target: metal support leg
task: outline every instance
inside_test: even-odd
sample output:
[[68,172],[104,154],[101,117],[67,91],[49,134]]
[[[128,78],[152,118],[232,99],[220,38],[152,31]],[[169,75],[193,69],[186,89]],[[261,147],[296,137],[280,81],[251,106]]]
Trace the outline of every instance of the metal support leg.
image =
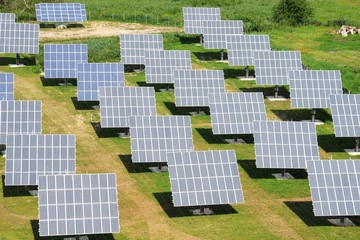
[[311,122],[315,122],[316,109],[312,109],[310,112],[311,112]]
[[274,93],[275,91],[274,96],[274,98],[278,98],[278,96],[279,88],[277,84],[274,88]]

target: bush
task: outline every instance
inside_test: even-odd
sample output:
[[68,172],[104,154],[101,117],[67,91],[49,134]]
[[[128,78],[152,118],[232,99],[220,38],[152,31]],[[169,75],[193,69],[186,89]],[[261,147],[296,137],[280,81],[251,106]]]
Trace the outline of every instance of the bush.
[[326,25],[332,27],[339,27],[343,25],[354,25],[354,22],[343,18],[336,18],[338,19],[330,20],[328,21]]
[[294,26],[301,25],[309,23],[314,13],[314,11],[307,0],[281,0],[278,4],[273,7],[273,21],[280,24]]

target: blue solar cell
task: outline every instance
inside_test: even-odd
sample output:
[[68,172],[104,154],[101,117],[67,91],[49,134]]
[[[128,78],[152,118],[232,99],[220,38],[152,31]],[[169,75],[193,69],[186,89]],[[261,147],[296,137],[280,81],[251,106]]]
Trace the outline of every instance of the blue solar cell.
[[14,100],[14,74],[12,73],[0,73],[0,100]]
[[39,4],[35,4],[36,12],[36,17],[38,22],[82,22],[87,21],[85,5],[77,3],[41,3]]

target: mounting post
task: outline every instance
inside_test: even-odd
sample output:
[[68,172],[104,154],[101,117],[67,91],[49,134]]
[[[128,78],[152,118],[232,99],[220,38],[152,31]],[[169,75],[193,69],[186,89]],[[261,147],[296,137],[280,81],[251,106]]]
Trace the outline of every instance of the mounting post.
[[316,109],[313,109],[310,111],[311,115],[311,122],[315,122]]
[[278,85],[275,85],[274,90],[274,98],[278,98],[278,95],[279,89]]
[[246,66],[245,69],[246,78],[249,78],[249,66]]
[[285,167],[283,170],[282,168],[282,173],[281,173],[283,178],[285,178],[286,171]]
[[20,54],[18,53],[16,53],[16,65],[20,65]]
[[356,139],[355,137],[355,141],[356,145],[355,148],[355,152],[359,152],[360,146],[360,139],[358,136]]
[[224,61],[224,49],[221,49],[220,51],[221,57],[221,61]]
[[125,136],[128,136],[129,134],[129,128],[125,128]]
[[170,86],[169,82],[166,86],[166,91],[169,91],[170,87]]
[[234,137],[234,142],[237,142],[238,140],[238,134],[235,134]]
[[205,212],[205,207],[204,206],[200,206],[200,214],[204,214]]
[[345,217],[340,217],[340,224],[343,225],[345,224]]
[[158,165],[159,172],[160,171],[162,170],[162,162],[159,162]]
[[197,110],[197,114],[200,115],[201,107],[198,107]]
[[204,35],[200,34],[200,45],[203,45],[203,36]]

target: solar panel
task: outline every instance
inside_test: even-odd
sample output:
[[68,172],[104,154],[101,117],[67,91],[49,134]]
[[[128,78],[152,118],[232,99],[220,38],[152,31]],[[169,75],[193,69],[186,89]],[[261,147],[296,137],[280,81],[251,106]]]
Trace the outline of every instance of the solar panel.
[[4,22],[0,22],[0,53],[14,53],[35,54],[39,54],[39,24],[28,24],[20,23]]
[[44,44],[44,78],[77,78],[77,63],[87,63],[88,59],[88,49],[86,44]]
[[72,235],[91,234],[117,233],[120,232],[116,174],[72,174],[70,175],[53,175],[39,176],[39,185],[38,189],[39,197],[39,234],[41,237],[46,236]]
[[341,75],[340,71],[328,71],[306,70],[298,70],[294,71],[289,71],[290,97],[291,95],[291,108],[330,108],[330,100],[329,96],[332,94],[342,94],[342,88]]
[[319,161],[307,161],[307,169],[315,217],[316,216],[351,216],[360,215],[360,160],[321,160]]
[[183,8],[184,28],[184,32],[187,34],[202,34],[203,32],[203,23],[204,21],[215,20],[221,20],[220,12],[220,8],[197,8],[185,7]]
[[190,55],[190,51],[186,50],[150,50],[145,52],[145,65],[146,83],[165,84],[174,83],[173,78],[173,70],[178,69],[190,69],[192,68]]
[[229,66],[253,66],[254,62],[253,51],[270,51],[271,49],[270,44],[270,40],[268,35],[235,35],[231,36],[226,36],[227,45],[226,45],[228,56]]
[[254,137],[256,161],[257,168],[270,168],[293,169],[306,169],[306,159],[319,159],[319,154],[317,141],[316,128],[314,123],[310,122],[289,122],[281,121],[283,122],[263,121],[254,121],[253,124]]
[[172,153],[167,153],[168,165],[172,192],[173,200],[174,207],[189,206],[199,206],[224,204],[243,203],[244,200],[238,167],[234,150],[222,150],[218,151],[195,151]]
[[266,121],[266,113],[263,94],[255,92],[249,93],[242,93],[213,93],[209,94],[209,103],[211,116],[212,130],[213,134],[253,134],[253,121]]
[[0,73],[0,100],[14,100],[14,74],[12,73]]
[[0,120],[1,118],[0,127],[0,144],[6,144],[6,136],[9,134],[40,134],[42,130],[42,101],[28,101],[18,100],[12,101],[0,101]]
[[174,70],[174,80],[175,98],[175,102],[176,106],[185,107],[194,107],[209,106],[209,100],[208,96],[210,92],[211,93],[225,92],[225,87],[224,72],[221,70]]
[[132,153],[132,162],[167,162],[166,155],[167,152],[177,152],[193,150],[192,132],[190,116],[131,116],[130,121],[131,149]]
[[156,115],[156,108],[155,91],[153,87],[99,87],[100,113],[101,120],[100,122],[102,128],[129,128],[129,116],[143,116]]
[[204,48],[207,49],[226,49],[227,47],[227,36],[233,36],[242,35],[243,33],[243,22],[238,20],[237,21],[233,20],[213,20],[211,21],[204,21],[203,24]]
[[98,92],[98,86],[125,86],[124,64],[120,63],[78,63],[77,68],[77,75],[78,97],[78,101],[99,101]]
[[7,135],[6,142],[6,157],[5,180],[5,185],[7,186],[11,185],[15,186],[26,185],[24,186],[38,185],[38,175],[70,174],[76,172],[75,139],[75,135]]
[[87,21],[85,5],[77,3],[42,3],[38,4],[35,4],[36,14],[36,18],[38,22],[58,22],[56,23],[65,22],[82,22]]
[[302,70],[301,52],[296,51],[253,51],[254,59],[254,63],[256,75],[256,84],[261,85],[288,85],[288,71],[293,70]]
[[360,94],[338,94],[336,95],[330,95],[330,106],[332,114],[333,121],[335,134],[336,137],[360,137],[360,124],[359,126],[360,118]]
[[161,34],[120,34],[121,62],[125,64],[145,64],[145,57],[144,50],[163,50],[163,38]]
[[14,13],[0,13],[0,22],[15,22],[16,16]]

